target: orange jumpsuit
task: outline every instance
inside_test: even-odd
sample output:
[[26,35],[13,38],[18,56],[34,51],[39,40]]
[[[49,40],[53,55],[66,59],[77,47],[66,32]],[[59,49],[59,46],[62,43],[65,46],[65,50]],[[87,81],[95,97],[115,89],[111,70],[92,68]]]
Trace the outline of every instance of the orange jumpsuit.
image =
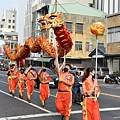
[[11,83],[11,91],[15,91],[16,89],[16,88],[18,81],[18,77],[19,73],[17,67],[14,71],[10,71],[10,75],[11,81],[10,79]]
[[[93,81],[87,78],[83,83],[82,86],[83,93],[86,97],[84,99],[82,104],[82,108],[83,120],[101,120],[100,116],[99,105],[98,101],[95,102],[94,99],[95,99],[95,95],[87,95],[87,92],[85,91],[89,91],[92,87],[93,85]],[[100,89],[99,85],[96,89],[96,94],[99,94],[100,93]]]
[[25,74],[23,74],[19,72],[18,79],[19,77],[18,86],[19,93],[23,93],[24,91],[24,83],[25,85],[24,80],[26,80],[26,78]]
[[34,88],[35,83],[33,78],[37,78],[37,74],[34,70],[30,70],[30,72],[29,70],[27,74],[26,87],[27,91],[27,95],[29,98],[27,99],[30,99],[31,94],[32,95]]
[[9,74],[7,80],[8,78],[8,83],[9,91],[11,92],[12,91],[11,88],[11,83],[12,77],[10,75],[10,69],[9,71],[8,69],[7,74]]
[[46,72],[40,72],[39,77],[40,75],[40,82],[41,82],[39,87],[40,93],[40,100],[44,100],[48,99],[48,98],[50,94],[49,84],[50,80],[51,79],[49,74]]
[[[70,114],[72,107],[72,86],[67,85],[62,82],[59,82],[58,85],[58,91],[56,95],[56,108],[58,112],[59,113],[65,116],[70,116]],[[73,75],[69,73],[65,73],[61,71],[60,72],[60,77],[65,80],[70,81],[68,82],[74,83],[74,76]]]

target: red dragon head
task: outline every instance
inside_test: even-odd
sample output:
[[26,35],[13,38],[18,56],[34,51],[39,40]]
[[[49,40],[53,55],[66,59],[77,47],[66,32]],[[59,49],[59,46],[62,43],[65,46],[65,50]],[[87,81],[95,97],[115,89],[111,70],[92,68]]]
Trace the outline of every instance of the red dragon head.
[[60,13],[48,14],[44,15],[46,16],[41,16],[38,21],[40,24],[41,22],[41,30],[43,30],[57,27],[61,27],[64,23],[62,19],[61,18],[61,13],[63,12],[58,12]]

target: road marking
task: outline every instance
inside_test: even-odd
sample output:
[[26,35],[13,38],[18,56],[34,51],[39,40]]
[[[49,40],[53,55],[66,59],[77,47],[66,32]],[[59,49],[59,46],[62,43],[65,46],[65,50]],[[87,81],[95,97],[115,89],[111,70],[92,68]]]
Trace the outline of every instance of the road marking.
[[0,74],[0,76],[6,76],[8,75]]
[[[8,83],[0,80],[1,83],[8,84]],[[39,91],[35,90],[33,90],[34,92],[39,93]],[[57,96],[53,95],[49,94],[51,95],[50,96],[55,97]],[[26,89],[25,87],[24,89]]]
[[0,80],[1,83],[8,84],[8,83]]
[[115,98],[120,98],[120,96],[115,95],[106,93],[99,93],[106,96],[117,97]]
[[[106,93],[99,93],[106,96],[117,97],[115,98],[120,98],[120,96],[115,95]],[[8,84],[8,83],[0,80],[0,82],[7,84]],[[34,92],[39,93],[39,91],[34,90]],[[55,97],[57,96],[53,95],[49,94],[51,95],[50,96]],[[26,88],[25,87],[25,89],[26,89]]]
[[[44,113],[40,114],[36,114],[26,115],[16,116],[10,117],[6,117],[0,118],[0,120],[10,120],[21,119],[34,118],[38,117],[42,117],[55,116],[60,115],[60,114],[56,112],[54,113],[46,113],[42,114]],[[105,110],[105,112],[108,111],[120,110],[120,107],[116,107],[118,108],[100,108],[100,111],[104,112]],[[76,111],[72,111],[71,114],[80,114],[83,112],[80,110]],[[116,119],[119,117],[114,117]]]
[[[40,107],[32,103],[28,103],[28,102],[15,96],[14,98],[15,98],[28,104],[39,109],[44,111],[48,113],[42,114],[38,114],[26,115],[16,116],[10,117],[6,117],[0,118],[0,120],[8,120],[19,119],[23,119],[27,118],[25,119],[30,118],[41,117],[45,116],[43,117],[47,116],[51,116],[60,115],[59,113],[54,113],[46,109]],[[118,108],[100,108],[101,113],[102,112],[107,111],[111,111],[120,110],[120,107],[116,107]],[[120,96],[110,94],[104,93],[100,93],[103,95],[114,97],[120,98]],[[72,111],[71,114],[79,114],[83,112],[80,110],[76,111]],[[1,90],[0,91],[0,92],[5,94],[11,97],[13,97],[11,95]],[[5,84],[9,84],[5,82],[3,82],[5,81],[0,81],[1,82]],[[39,91],[34,90],[34,92],[40,93],[39,92]],[[120,117],[113,117],[116,119],[120,118]],[[56,96],[52,95],[50,95],[54,97]]]
[[119,119],[120,120],[120,116],[116,117],[113,118],[115,119]]
[[[52,112],[48,110],[36,105],[32,103],[28,103],[28,102],[15,96],[14,97],[14,98],[19,100],[32,106],[41,110],[45,112],[52,113]],[[12,97],[11,95],[1,90],[0,91],[0,92],[9,96]]]

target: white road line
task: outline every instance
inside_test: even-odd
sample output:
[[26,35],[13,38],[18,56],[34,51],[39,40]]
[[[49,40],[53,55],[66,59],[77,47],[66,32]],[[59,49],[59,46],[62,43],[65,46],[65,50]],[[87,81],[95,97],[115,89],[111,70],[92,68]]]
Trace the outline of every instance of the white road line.
[[[32,103],[28,103],[28,102],[15,96],[14,97],[14,98],[19,100],[32,106],[46,112],[51,113],[52,113],[52,112],[48,110],[36,105]],[[11,95],[1,90],[0,91],[0,92],[9,96],[12,97]]]
[[8,84],[8,83],[0,80],[1,83]]
[[[9,120],[22,119],[33,118],[38,117],[42,117],[55,116],[60,115],[60,114],[56,112],[54,113],[50,113],[38,114],[26,115],[16,116],[10,117],[6,117],[0,118],[0,120]],[[100,111],[103,111],[101,112],[105,111],[109,111],[120,110],[120,107],[116,107],[118,108],[100,108]],[[83,112],[80,110],[76,111],[72,111],[71,114],[80,114]],[[120,118],[120,117],[113,117],[116,119]]]
[[18,116],[8,117],[0,118],[0,120],[11,120],[20,119],[24,119],[27,118],[25,119],[30,118],[41,117],[45,116],[43,117],[47,116],[45,117],[50,116],[61,115],[57,113],[46,113],[44,114],[38,114],[28,115]]
[[120,116],[116,117],[113,118],[115,119],[119,119],[120,120]]
[[[8,83],[0,80],[1,83],[8,84]],[[39,93],[39,91],[34,90],[34,92]],[[53,95],[49,94],[51,95],[50,96],[55,97],[57,96]],[[26,88],[25,87],[25,89],[26,89]]]
[[[10,117],[6,117],[0,118],[0,120],[12,120],[19,119],[30,118],[41,117],[45,116],[43,117],[47,116],[51,116],[60,115],[59,113],[54,113],[46,109],[40,107],[32,103],[28,103],[28,102],[15,96],[14,98],[15,98],[32,106],[37,108],[46,112],[47,112],[49,113],[42,114],[38,114],[26,115],[16,116]],[[120,110],[120,107],[115,107],[117,108],[100,108],[101,113],[102,112],[107,111],[111,111]],[[72,111],[71,114],[79,114],[83,112],[80,110],[76,110],[78,111]],[[0,91],[0,92],[9,96],[12,97],[11,95],[1,90]],[[39,92],[39,91],[34,90],[34,92],[40,93]],[[1,82],[7,84],[9,83],[3,82],[5,81],[0,81]],[[120,118],[120,117],[113,117],[116,119]],[[50,95],[54,97],[56,96],[52,95]],[[105,95],[107,94],[102,93]]]
[[111,111],[120,110],[120,107],[116,107],[112,108],[100,108],[100,111]]

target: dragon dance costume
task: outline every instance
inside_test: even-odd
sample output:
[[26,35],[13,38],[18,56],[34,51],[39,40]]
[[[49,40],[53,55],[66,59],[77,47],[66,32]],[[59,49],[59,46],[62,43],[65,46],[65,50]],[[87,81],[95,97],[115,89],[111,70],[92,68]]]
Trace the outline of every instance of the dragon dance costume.
[[[87,91],[91,90],[92,86],[93,86],[93,82],[92,79],[87,78],[83,83],[82,86],[83,93],[85,97],[83,101],[82,106],[83,120],[101,120],[100,116],[99,105],[98,100],[96,101],[94,101],[95,97],[96,97],[94,93],[92,95],[88,95],[87,92]],[[96,89],[96,94],[99,94],[100,92],[100,88],[98,85]]]

